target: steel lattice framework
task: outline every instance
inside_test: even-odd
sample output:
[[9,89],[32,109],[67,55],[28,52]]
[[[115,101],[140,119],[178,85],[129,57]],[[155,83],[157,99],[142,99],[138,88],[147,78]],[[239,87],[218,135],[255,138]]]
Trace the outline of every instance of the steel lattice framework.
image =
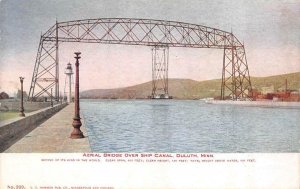
[[[59,54],[58,56],[59,45],[63,42],[97,43],[112,44],[138,45],[153,46],[154,49],[161,48],[178,47],[201,48],[212,48],[224,50],[222,75],[221,90],[221,98],[224,99],[229,96],[234,100],[250,98],[252,89],[244,45],[230,32],[228,32],[213,28],[200,25],[179,22],[159,20],[143,19],[117,18],[101,18],[97,19],[89,19],[64,22],[56,22],[48,31],[41,35],[30,88],[28,97],[32,100],[45,94],[50,96],[49,90],[55,86],[55,98],[59,100]],[[169,90],[165,87],[165,91]]]
[[169,52],[169,48],[167,47],[161,47],[157,46],[152,49],[152,92],[151,97],[154,98],[169,98],[168,89],[168,70]]

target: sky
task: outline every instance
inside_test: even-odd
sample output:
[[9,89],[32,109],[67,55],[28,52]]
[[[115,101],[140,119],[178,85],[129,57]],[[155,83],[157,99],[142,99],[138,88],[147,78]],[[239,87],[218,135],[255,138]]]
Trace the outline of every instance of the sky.
[[[25,76],[24,88],[28,93],[41,33],[46,32],[57,20],[58,22],[92,18],[139,18],[178,21],[202,25],[233,32],[238,39],[244,42],[251,76],[265,76],[290,73],[300,71],[300,0],[255,0],[251,1],[241,0],[101,0],[0,0],[0,92],[5,91],[11,94],[20,86],[18,76]],[[150,81],[152,76],[151,67],[151,47],[138,46],[91,44],[69,44],[65,43],[60,46],[59,52],[60,68],[60,80],[61,92],[64,87],[65,76],[63,72],[68,62],[75,63],[73,51],[82,51],[82,56],[80,68],[80,90],[100,88],[108,88],[123,87]],[[207,49],[177,48],[170,48],[169,73],[169,78],[185,78],[197,80],[204,80],[221,78],[223,50]]]

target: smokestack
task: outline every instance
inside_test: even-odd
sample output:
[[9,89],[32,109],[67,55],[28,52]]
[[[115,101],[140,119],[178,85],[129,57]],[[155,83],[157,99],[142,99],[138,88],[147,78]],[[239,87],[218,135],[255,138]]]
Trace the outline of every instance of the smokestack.
[[287,79],[285,79],[285,92],[287,95]]

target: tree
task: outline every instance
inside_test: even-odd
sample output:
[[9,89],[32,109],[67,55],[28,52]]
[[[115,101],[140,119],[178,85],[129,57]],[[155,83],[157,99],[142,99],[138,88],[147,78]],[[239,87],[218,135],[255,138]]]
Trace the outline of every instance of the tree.
[[9,95],[6,93],[5,92],[1,92],[0,95],[0,99],[9,99]]

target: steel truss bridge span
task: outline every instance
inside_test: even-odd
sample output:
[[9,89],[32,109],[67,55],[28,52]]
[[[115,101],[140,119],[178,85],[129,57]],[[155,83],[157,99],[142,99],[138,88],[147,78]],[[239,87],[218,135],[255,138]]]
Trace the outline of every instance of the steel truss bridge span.
[[101,18],[97,19],[92,19],[78,20],[66,22],[56,22],[48,31],[41,35],[31,83],[29,93],[29,99],[34,100],[42,95],[50,96],[49,90],[55,86],[55,99],[59,101],[59,45],[64,42],[96,43],[109,44],[139,45],[152,46],[152,92],[151,96],[154,98],[159,97],[168,98],[168,71],[169,47],[208,48],[222,49],[224,51],[223,58],[221,90],[221,100],[229,97],[234,100],[243,99],[251,99],[251,93],[252,89],[244,45],[232,33],[213,28],[200,25],[171,21],[144,19],[116,18]]

